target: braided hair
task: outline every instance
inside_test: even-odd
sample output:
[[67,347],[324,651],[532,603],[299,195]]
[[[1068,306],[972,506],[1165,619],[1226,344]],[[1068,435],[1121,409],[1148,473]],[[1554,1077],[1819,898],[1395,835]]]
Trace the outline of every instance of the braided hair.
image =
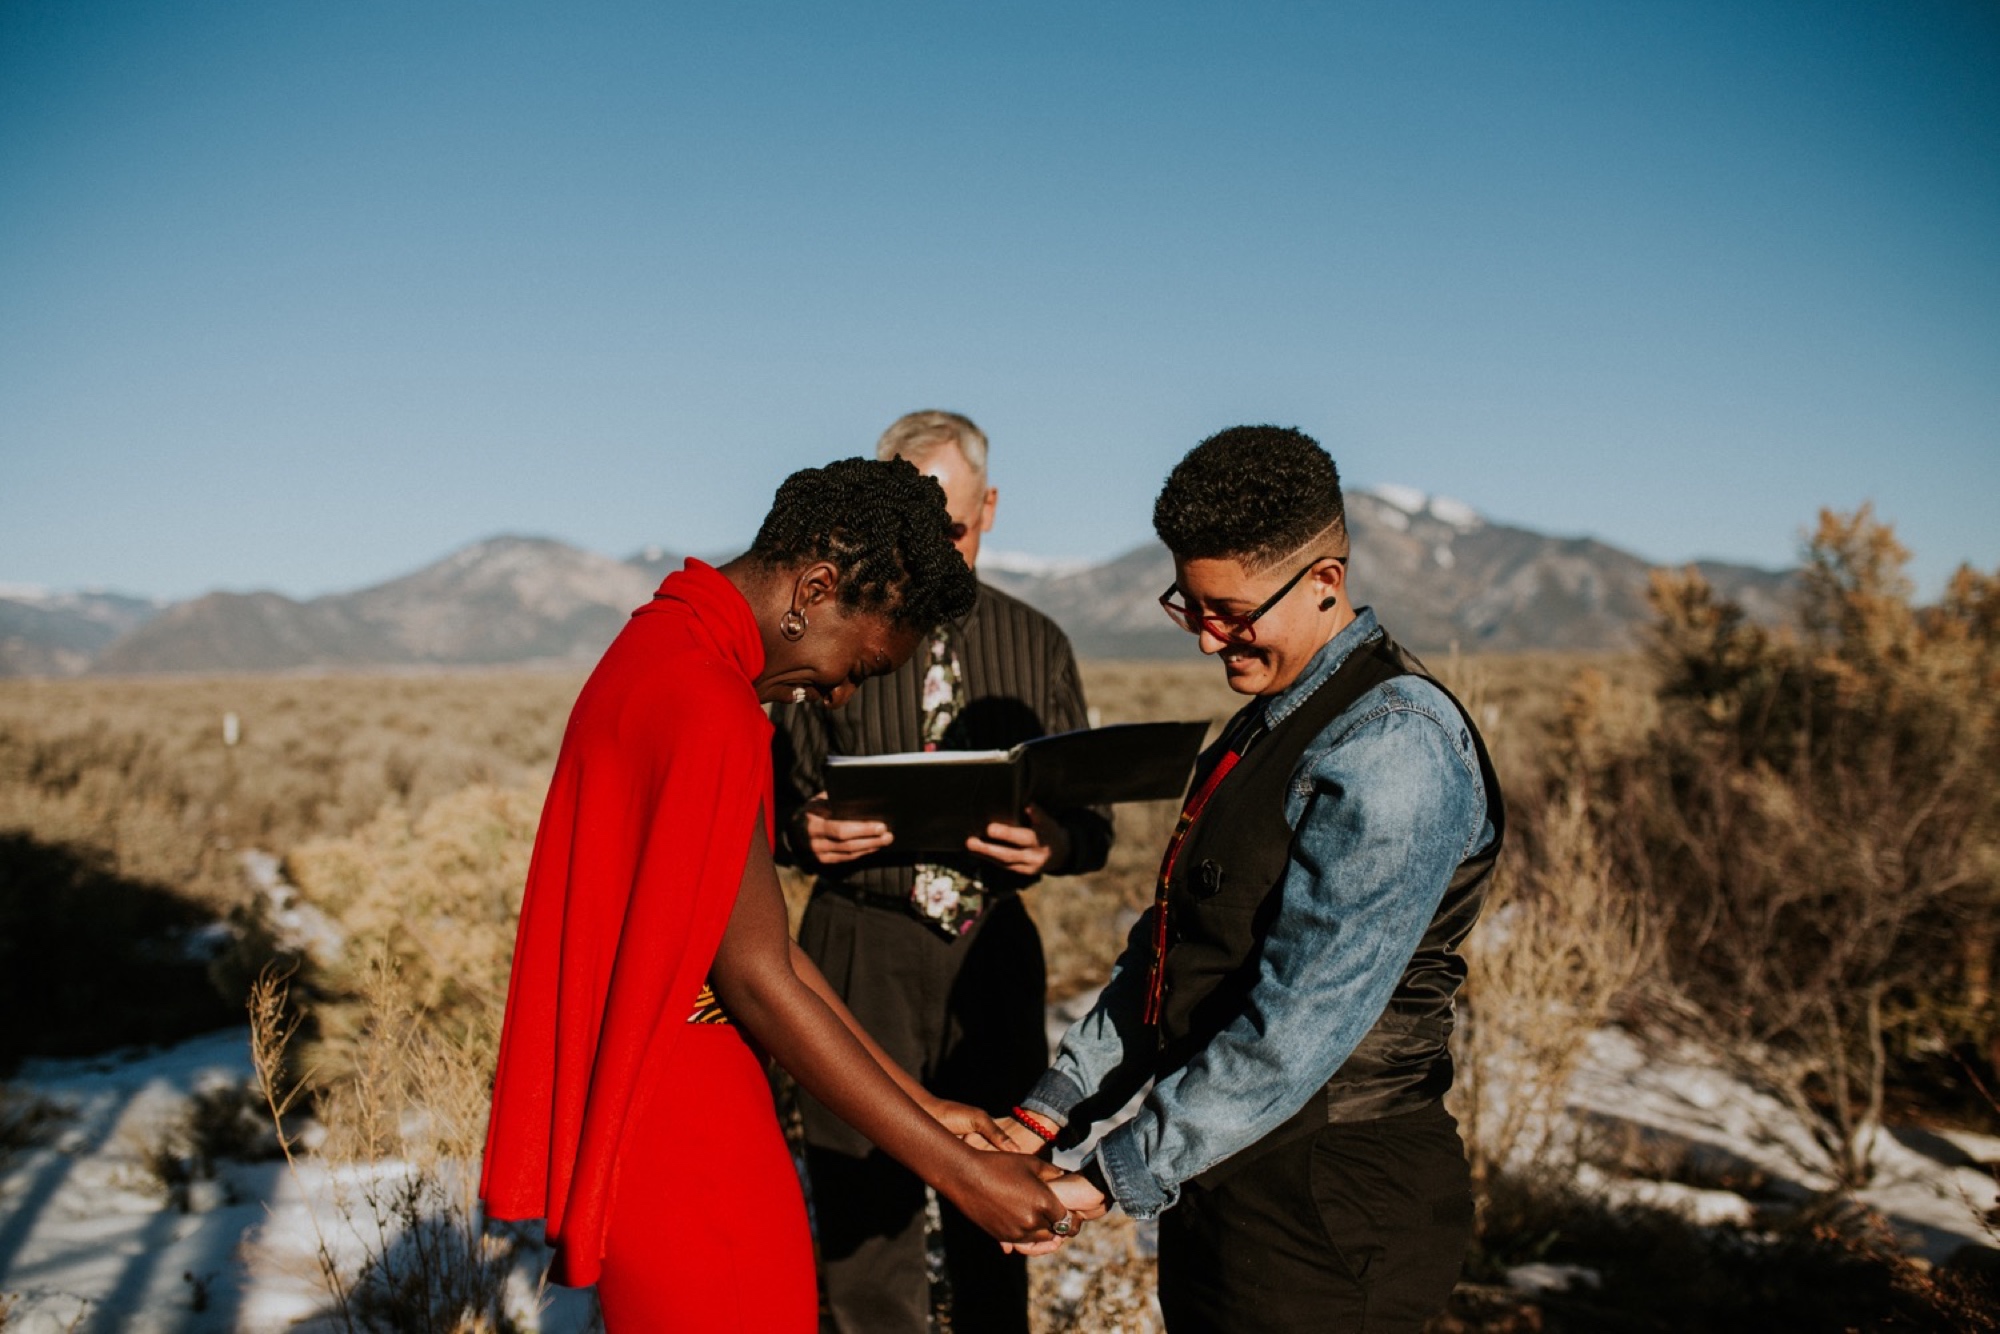
[[823,559],[840,570],[837,599],[847,609],[885,614],[893,624],[926,630],[968,614],[976,597],[977,581],[949,537],[950,520],[942,487],[904,459],[875,460],[856,457],[794,472],[782,484],[748,554],[767,568],[788,568]]
[[1229,428],[1204,440],[1174,467],[1156,500],[1153,520],[1156,534],[1175,555],[1184,559],[1236,559],[1249,569],[1261,569],[1325,536],[1330,546],[1325,555],[1347,555],[1343,497],[1335,463],[1314,439],[1295,429],[1260,425]]

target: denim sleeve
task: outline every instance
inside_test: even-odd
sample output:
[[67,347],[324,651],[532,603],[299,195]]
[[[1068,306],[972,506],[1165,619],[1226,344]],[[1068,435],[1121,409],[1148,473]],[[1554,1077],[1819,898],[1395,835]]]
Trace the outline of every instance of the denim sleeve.
[[1337,1071],[1382,1014],[1460,862],[1491,840],[1483,788],[1469,734],[1455,708],[1429,683],[1401,678],[1376,688],[1336,719],[1300,760],[1285,803],[1294,834],[1279,913],[1263,946],[1259,976],[1240,1014],[1187,1064],[1160,1079],[1133,1120],[1105,1135],[1096,1155],[1117,1201],[1134,1217],[1151,1217],[1177,1200],[1181,1183],[1254,1143],[1289,1117]]
[[1153,917],[1150,908],[1133,928],[1105,986],[1091,1010],[1073,1023],[1064,1035],[1054,1061],[1020,1105],[1065,1124],[1078,1120],[1079,1109],[1084,1117],[1122,1107],[1152,1073],[1152,1060],[1157,1048],[1154,1028],[1141,1022],[1150,963],[1150,941]]

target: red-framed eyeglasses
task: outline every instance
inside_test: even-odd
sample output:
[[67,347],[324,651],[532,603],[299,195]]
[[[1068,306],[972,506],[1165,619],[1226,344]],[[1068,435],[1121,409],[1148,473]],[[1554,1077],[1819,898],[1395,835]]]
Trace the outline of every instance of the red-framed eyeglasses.
[[1173,583],[1159,596],[1158,603],[1176,624],[1190,633],[1199,634],[1205,631],[1228,644],[1245,645],[1255,643],[1254,623],[1272,609],[1313,569],[1323,561],[1332,560],[1344,564],[1343,558],[1322,556],[1314,558],[1301,568],[1267,599],[1248,613],[1198,612],[1185,603],[1174,599],[1181,590]]

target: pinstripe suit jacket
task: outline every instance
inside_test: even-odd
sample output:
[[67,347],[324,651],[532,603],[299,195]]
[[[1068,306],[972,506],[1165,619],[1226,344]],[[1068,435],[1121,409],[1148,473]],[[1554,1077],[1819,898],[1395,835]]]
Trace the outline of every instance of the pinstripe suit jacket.
[[[780,860],[867,894],[906,897],[913,883],[913,859],[892,847],[880,855],[834,868],[819,868],[797,831],[799,807],[823,789],[824,758],[829,754],[867,755],[922,750],[920,691],[927,658],[922,648],[895,673],[867,680],[842,710],[829,711],[816,704],[774,706],[774,771]],[[1089,718],[1070,642],[1052,620],[1012,596],[981,583],[977,603],[959,628],[957,646],[965,676],[966,708],[944,739],[946,749],[1004,749],[1032,737],[1084,727]],[[1102,867],[1111,843],[1110,813],[1100,807],[1050,812],[1070,834],[1071,856],[1058,872],[1075,875]],[[994,891],[1018,890],[1033,882],[968,855],[952,862]]]

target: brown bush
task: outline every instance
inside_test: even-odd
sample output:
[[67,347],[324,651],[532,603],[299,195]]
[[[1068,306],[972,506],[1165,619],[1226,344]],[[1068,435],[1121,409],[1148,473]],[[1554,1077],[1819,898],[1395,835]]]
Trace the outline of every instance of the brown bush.
[[1647,974],[1654,960],[1653,934],[1639,903],[1619,883],[1581,794],[1571,789],[1543,808],[1525,802],[1512,831],[1513,845],[1495,873],[1482,922],[1467,942],[1468,978],[1461,995],[1454,1049],[1459,1077],[1453,1099],[1465,1136],[1477,1200],[1486,1202],[1490,1182],[1502,1173],[1573,1175],[1579,1148],[1567,1115],[1568,1090],[1594,1032],[1611,1022],[1629,991]]
[[[29,830],[42,842],[95,849],[123,877],[168,885],[220,911],[239,901],[241,890],[233,854],[252,845],[281,852],[311,837],[346,835],[390,804],[417,811],[470,784],[538,788],[546,781],[578,680],[570,674],[495,672],[436,675],[0,681],[0,831]],[[236,744],[225,744],[224,716],[238,719]]]
[[539,792],[478,785],[443,798],[415,817],[390,807],[349,836],[309,840],[286,856],[286,872],[304,899],[336,919],[347,936],[341,958],[315,975],[316,985],[339,1001],[318,1007],[325,1055],[338,1068],[351,1066],[357,1038],[352,1000],[367,995],[371,971],[382,958],[393,962],[400,987],[447,1039],[488,1054],[497,1050],[498,1020],[505,1001],[516,924],[540,806]]
[[1659,718],[1651,727],[1617,736],[1581,717],[1567,757],[1619,879],[1648,894],[1663,926],[1668,972],[1661,985],[1685,1002],[1659,1011],[1686,1014],[1719,1051],[1806,1116],[1839,1183],[1865,1183],[1893,1052],[1958,1040],[1990,1045],[1996,1016],[1990,976],[2000,921],[2000,790],[1991,779],[2000,755],[2000,579],[1962,569],[1943,605],[1919,610],[1900,571],[1907,554],[1866,510],[1846,517],[1825,512],[1809,545],[1799,629],[1775,634],[1753,626],[1694,573],[1655,576]]
[[[309,1204],[321,1281],[343,1330],[443,1334],[494,1334],[514,1328],[504,1300],[506,1280],[517,1243],[511,1232],[487,1230],[477,1191],[492,1062],[490,1048],[456,1042],[428,1015],[394,960],[377,952],[361,970],[346,1068],[334,1075],[291,1076],[291,1043],[300,1026],[281,975],[268,973],[258,981],[251,1003],[253,1057],[267,1109],[284,1156]],[[313,1196],[300,1176],[292,1113],[306,1098],[316,1101],[326,1133],[320,1153],[329,1169],[331,1195]],[[359,1245],[337,1251],[327,1240],[330,1231]]]

